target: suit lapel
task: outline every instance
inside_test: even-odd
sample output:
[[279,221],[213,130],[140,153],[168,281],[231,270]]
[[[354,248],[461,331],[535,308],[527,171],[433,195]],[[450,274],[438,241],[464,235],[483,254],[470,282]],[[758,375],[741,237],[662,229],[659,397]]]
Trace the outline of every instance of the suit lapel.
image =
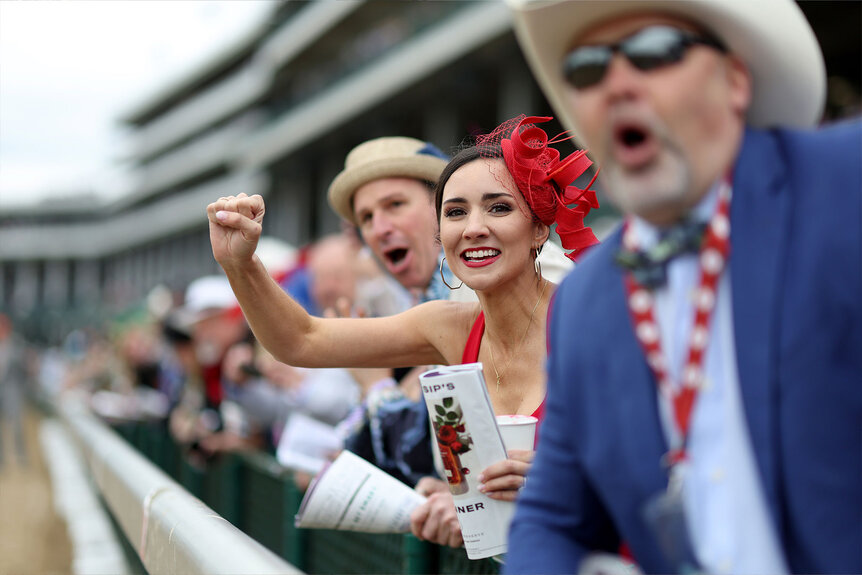
[[782,523],[778,501],[776,433],[777,429],[776,410],[778,394],[774,371],[778,336],[777,308],[780,304],[779,294],[789,218],[790,190],[784,177],[783,162],[775,140],[766,133],[747,130],[734,174],[731,214],[731,248],[730,263],[735,344],[740,389],[753,449],[767,499],[775,524],[779,530]]
[[[632,318],[626,303],[622,305],[610,306],[603,312],[606,324],[610,327],[611,340],[607,342],[608,348],[615,350],[612,372],[615,384],[612,403],[619,411],[618,421],[624,436],[630,441],[624,449],[612,448],[622,459],[614,461],[613,465],[618,469],[631,469],[631,476],[639,479],[640,496],[649,496],[666,488],[668,476],[660,461],[669,449],[660,422],[656,380],[647,363],[641,346],[636,336]],[[608,284],[602,288],[603,302],[627,302],[622,271],[612,265]],[[606,241],[614,253],[620,248],[621,234],[617,233]]]

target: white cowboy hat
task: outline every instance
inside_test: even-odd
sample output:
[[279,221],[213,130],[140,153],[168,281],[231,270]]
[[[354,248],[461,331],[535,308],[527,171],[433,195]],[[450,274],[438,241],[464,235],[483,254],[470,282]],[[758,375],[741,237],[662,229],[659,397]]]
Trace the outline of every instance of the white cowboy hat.
[[787,126],[806,127],[815,125],[821,117],[825,99],[825,68],[821,51],[812,29],[796,3],[789,0],[507,0],[513,14],[517,37],[535,75],[545,94],[567,128],[577,130],[563,95],[566,86],[560,70],[563,58],[572,41],[599,23],[620,15],[646,12],[677,15],[700,25],[723,41],[730,51],[740,57],[748,65],[753,81],[753,97],[746,121],[755,127]]
[[383,137],[367,141],[355,147],[346,157],[344,170],[337,175],[330,186],[328,197],[331,207],[342,217],[356,225],[351,201],[358,188],[373,180],[392,177],[402,177],[426,181],[435,184],[448,162],[446,156],[430,143],[408,137]]

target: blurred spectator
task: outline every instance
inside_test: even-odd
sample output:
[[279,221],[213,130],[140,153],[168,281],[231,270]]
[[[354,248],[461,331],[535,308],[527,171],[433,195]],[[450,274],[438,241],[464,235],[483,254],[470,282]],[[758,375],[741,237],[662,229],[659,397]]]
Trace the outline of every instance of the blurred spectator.
[[167,314],[161,324],[162,348],[159,359],[158,389],[165,395],[171,409],[176,406],[179,401],[184,388],[189,380],[198,380],[200,376],[190,330],[178,320],[177,312]]
[[[360,391],[351,373],[343,369],[301,369],[280,363],[264,350],[242,343],[231,348],[225,360],[225,375],[230,384],[229,395],[241,405],[256,428],[268,431],[274,448],[291,413],[299,411],[332,425],[341,421],[358,402]],[[292,286],[309,295],[307,306],[310,312],[320,316],[339,302],[349,307],[354,304],[358,277],[358,244],[347,235],[333,234],[322,238],[310,246],[307,258],[306,273],[300,276],[294,273]]]
[[62,390],[82,390],[90,394],[100,390],[120,391],[126,383],[119,377],[121,371],[114,348],[104,334],[91,329],[73,331],[63,340],[62,353],[66,360],[63,376]]
[[313,244],[309,252],[308,263],[310,296],[313,308],[306,310],[313,315],[322,316],[324,311],[330,308],[334,308],[341,297],[353,302],[356,294],[358,245],[346,235],[335,234],[323,237]]
[[91,389],[90,405],[97,414],[110,420],[119,422],[133,420],[162,420],[168,415],[169,403],[167,396],[160,390],[160,359],[163,353],[163,347],[155,327],[150,321],[123,326],[121,332],[117,335],[115,344],[109,352],[111,359],[106,365],[111,383],[108,388],[98,389]]
[[158,337],[153,325],[142,323],[125,328],[118,338],[117,351],[126,368],[126,378],[132,387],[141,386],[152,389],[158,389],[158,367],[160,350]]
[[25,342],[14,332],[13,325],[9,317],[4,314],[0,313],[0,470],[4,463],[4,430],[11,434],[15,448],[18,462],[23,465],[27,463],[27,455],[22,422],[22,413],[28,379],[26,360],[27,355]]
[[228,349],[233,345],[250,337],[250,333],[228,282],[224,276],[205,276],[190,283],[186,290],[184,304],[178,311],[180,325],[188,327],[195,359],[199,367],[200,387],[194,385],[195,379],[188,381],[178,405],[171,414],[170,429],[178,441],[207,456],[219,451],[235,449],[246,445],[246,425],[236,407],[228,403],[224,405],[223,362]]
[[38,384],[39,392],[45,395],[49,398],[54,398],[62,391],[64,383],[64,378],[67,368],[67,363],[63,353],[59,348],[53,347],[42,350],[39,359],[39,364],[36,371],[36,379]]

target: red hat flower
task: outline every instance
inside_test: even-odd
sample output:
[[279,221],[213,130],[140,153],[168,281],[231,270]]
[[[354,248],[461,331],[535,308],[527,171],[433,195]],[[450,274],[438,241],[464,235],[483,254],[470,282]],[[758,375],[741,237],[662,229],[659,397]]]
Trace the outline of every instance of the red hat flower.
[[592,166],[593,162],[588,157],[585,150],[579,150],[562,159],[558,151],[548,145],[572,138],[567,135],[550,140],[545,131],[534,124],[552,121],[551,117],[526,117],[521,115],[503,124],[491,134],[482,138],[482,143],[487,144],[499,138],[507,168],[536,218],[546,225],[557,224],[556,230],[561,239],[563,248],[569,250],[568,257],[576,261],[588,248],[599,243],[592,230],[584,224],[584,219],[591,209],[600,207],[594,190],[590,190],[595,178],[583,190],[571,184]]

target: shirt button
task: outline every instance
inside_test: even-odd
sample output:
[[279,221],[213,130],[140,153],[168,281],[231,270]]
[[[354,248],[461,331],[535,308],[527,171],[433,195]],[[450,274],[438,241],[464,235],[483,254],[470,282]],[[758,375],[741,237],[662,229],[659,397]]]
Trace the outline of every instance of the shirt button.
[[711,482],[718,483],[723,481],[725,477],[725,473],[723,468],[718,467],[713,470],[710,475]]
[[718,565],[720,572],[725,573],[732,573],[732,561],[729,559],[725,559],[720,561]]

